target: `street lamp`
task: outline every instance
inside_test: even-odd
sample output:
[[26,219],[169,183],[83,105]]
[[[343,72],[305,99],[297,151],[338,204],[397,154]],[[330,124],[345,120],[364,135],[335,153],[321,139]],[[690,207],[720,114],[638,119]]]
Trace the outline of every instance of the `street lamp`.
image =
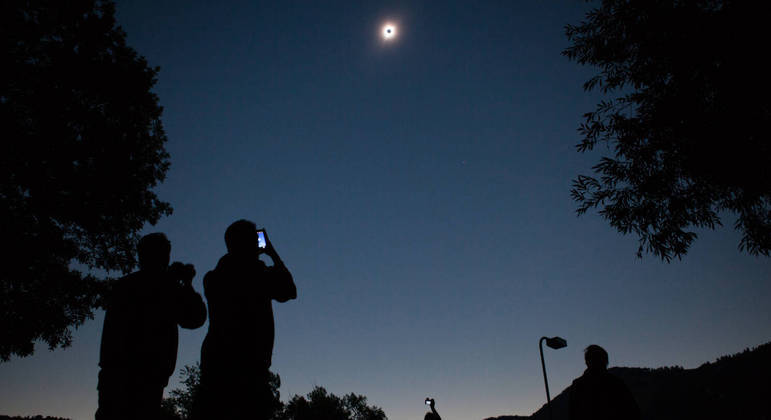
[[542,344],[545,339],[547,346],[553,349],[558,349],[563,348],[567,346],[566,340],[560,337],[542,337],[539,341],[539,347],[544,379],[547,398],[547,404],[549,412],[550,419],[554,420],[551,406],[550,401],[550,396],[547,377],[544,360]]

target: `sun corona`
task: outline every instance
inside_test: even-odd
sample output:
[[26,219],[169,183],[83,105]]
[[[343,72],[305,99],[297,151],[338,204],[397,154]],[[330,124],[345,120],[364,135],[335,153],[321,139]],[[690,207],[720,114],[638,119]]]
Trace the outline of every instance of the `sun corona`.
[[397,29],[395,25],[390,23],[386,23],[382,28],[381,33],[383,39],[386,40],[391,40],[395,38],[397,33]]

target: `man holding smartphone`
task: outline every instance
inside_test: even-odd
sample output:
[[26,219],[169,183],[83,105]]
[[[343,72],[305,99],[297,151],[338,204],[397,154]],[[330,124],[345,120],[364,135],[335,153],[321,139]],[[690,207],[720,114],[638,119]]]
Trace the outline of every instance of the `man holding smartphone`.
[[426,413],[424,417],[424,420],[442,420],[440,416],[435,407],[435,401],[433,398],[427,397],[425,400],[425,404],[429,406],[431,408],[431,412]]
[[[264,229],[258,230],[253,222],[240,219],[229,226],[224,236],[228,252],[219,261],[215,269],[207,273],[204,279],[204,288],[209,310],[209,329],[201,349],[201,388],[194,416],[198,419],[245,418],[266,418],[271,415],[269,407],[272,396],[268,383],[274,340],[274,320],[271,301],[285,302],[298,296],[291,274],[275,250]],[[273,266],[267,266],[259,257],[263,253],[272,260]]]

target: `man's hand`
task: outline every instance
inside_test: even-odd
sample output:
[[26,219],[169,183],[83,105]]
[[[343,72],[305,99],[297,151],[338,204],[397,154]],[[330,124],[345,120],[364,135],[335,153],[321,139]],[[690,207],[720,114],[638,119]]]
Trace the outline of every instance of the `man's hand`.
[[173,280],[177,281],[181,285],[186,287],[192,285],[192,281],[196,273],[194,266],[191,264],[184,264],[180,262],[173,262],[169,268],[169,272]]
[[263,233],[266,245],[265,249],[264,250],[265,253],[272,258],[277,254],[274,247],[273,247],[272,243],[269,239],[267,232],[264,228],[263,228],[259,230],[263,232]]

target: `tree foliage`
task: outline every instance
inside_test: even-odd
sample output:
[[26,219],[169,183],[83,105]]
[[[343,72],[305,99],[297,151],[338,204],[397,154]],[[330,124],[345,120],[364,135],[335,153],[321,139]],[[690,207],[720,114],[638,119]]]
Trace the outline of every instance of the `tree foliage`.
[[34,342],[41,339],[52,349],[71,344],[71,330],[93,316],[93,308],[99,304],[105,283],[89,274],[90,269],[129,271],[135,264],[133,252],[140,228],[172,212],[168,204],[159,200],[151,189],[163,180],[169,164],[157,95],[151,92],[159,68],[153,68],[125,42],[125,34],[116,24],[112,1],[80,0],[63,2],[54,0],[7,0],[0,4],[0,58],[4,73],[0,81],[0,123],[4,132],[0,157],[0,229],[5,247],[0,268],[0,360],[7,361],[12,355],[27,356],[34,352]]
[[[375,406],[368,406],[366,396],[351,393],[342,397],[329,393],[322,387],[316,387],[305,396],[295,395],[285,404],[281,402],[279,389],[281,383],[279,375],[270,371],[269,386],[273,397],[269,411],[272,415],[271,420],[388,420],[383,410]],[[162,405],[164,417],[169,420],[191,420],[192,416],[194,403],[200,386],[200,365],[186,366],[180,371],[182,387],[171,391],[170,397],[164,399]]]
[[339,397],[326,391],[323,387],[316,386],[306,397],[296,395],[287,403],[281,415],[277,420],[387,420],[384,411],[379,407],[367,405],[367,397],[352,393]]
[[166,416],[164,417],[183,420],[192,419],[193,405],[200,389],[200,362],[194,365],[186,365],[180,371],[180,377],[183,388],[178,388],[171,391],[169,397],[163,399],[162,404],[162,410]]
[[584,84],[585,90],[599,89],[606,96],[593,111],[586,113],[578,132],[584,137],[577,147],[580,152],[588,152],[605,144],[611,156],[603,156],[593,168],[595,176],[579,175],[574,181],[572,196],[579,203],[578,214],[594,208],[618,231],[639,236],[638,257],[647,251],[667,261],[684,256],[696,237],[695,228],[714,228],[721,224],[721,215],[733,213],[736,217],[735,228],[743,234],[738,249],[754,255],[768,255],[771,250],[771,147],[769,142],[771,122],[771,90],[767,81],[769,66],[764,58],[766,34],[762,2],[707,0],[604,0],[578,25],[567,25],[565,34],[572,43],[562,54],[578,63],[597,67],[600,72]]
[[[164,419],[171,420],[189,420],[194,418],[194,406],[199,394],[201,382],[201,377],[200,362],[193,365],[186,365],[180,371],[180,376],[182,387],[172,390],[169,397],[163,399],[161,406]],[[270,402],[271,406],[267,411],[273,414],[273,418],[278,418],[283,410],[284,406],[280,399],[280,394],[279,389],[281,384],[279,375],[269,371],[268,385],[272,394],[272,398]]]

